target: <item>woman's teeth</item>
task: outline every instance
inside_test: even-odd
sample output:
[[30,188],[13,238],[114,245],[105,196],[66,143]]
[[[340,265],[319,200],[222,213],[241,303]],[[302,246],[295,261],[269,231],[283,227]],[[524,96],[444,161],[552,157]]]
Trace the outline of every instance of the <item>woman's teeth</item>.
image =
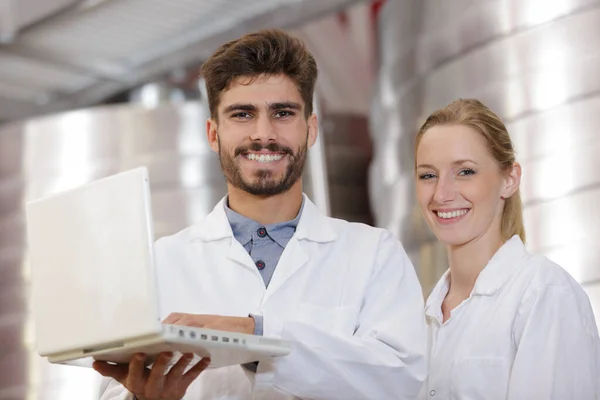
[[437,215],[441,218],[446,219],[455,218],[463,215],[467,213],[469,211],[465,209],[463,210],[459,210],[448,212],[439,212],[438,210]]
[[280,160],[282,157],[283,159],[283,154],[260,154],[250,153],[246,155],[249,160],[256,161],[260,163],[268,163]]

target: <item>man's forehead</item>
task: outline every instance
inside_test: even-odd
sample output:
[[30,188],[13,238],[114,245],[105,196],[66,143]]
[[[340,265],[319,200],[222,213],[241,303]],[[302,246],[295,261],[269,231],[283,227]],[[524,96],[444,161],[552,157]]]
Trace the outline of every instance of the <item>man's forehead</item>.
[[291,79],[285,76],[270,76],[268,77],[257,77],[253,78],[245,77],[240,77],[221,93],[221,107],[226,107],[231,104],[236,103],[240,103],[251,104],[257,107],[264,107],[276,103],[292,102],[305,105],[299,90]]
[[287,76],[283,74],[270,75],[264,74],[259,75],[246,75],[238,76],[232,79],[228,85],[227,89],[237,86],[245,86],[266,84],[277,85],[294,85],[293,80]]

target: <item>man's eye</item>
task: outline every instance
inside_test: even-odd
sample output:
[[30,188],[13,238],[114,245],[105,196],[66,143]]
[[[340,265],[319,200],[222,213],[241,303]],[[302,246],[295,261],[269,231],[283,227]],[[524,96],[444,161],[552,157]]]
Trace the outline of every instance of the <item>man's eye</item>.
[[274,118],[283,118],[292,116],[295,114],[291,111],[277,111],[274,116],[276,117]]
[[249,113],[245,112],[240,112],[232,115],[233,118],[242,119],[246,119],[251,117],[251,115]]

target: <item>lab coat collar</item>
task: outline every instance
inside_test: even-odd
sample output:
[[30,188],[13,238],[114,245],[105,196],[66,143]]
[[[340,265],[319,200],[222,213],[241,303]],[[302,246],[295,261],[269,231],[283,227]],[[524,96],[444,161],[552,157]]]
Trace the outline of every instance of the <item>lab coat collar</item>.
[[[299,240],[305,240],[322,243],[334,241],[336,239],[336,235],[332,225],[331,220],[321,213],[314,203],[311,202],[304,193],[304,205],[295,234],[295,238]],[[224,205],[226,198],[224,196],[208,215],[203,220],[191,227],[191,236],[192,240],[208,241],[215,241],[233,237],[233,233],[225,212]]]
[[522,265],[524,260],[528,255],[526,248],[518,235],[514,235],[512,238],[505,242],[503,246],[499,249],[481,272],[478,277],[472,292],[475,295],[493,295],[498,291],[513,277],[515,273]]
[[[525,246],[517,234],[504,243],[504,244],[494,255],[479,275],[472,291],[470,295],[478,295],[489,296],[494,294],[500,290],[523,264],[523,260],[529,255]],[[447,294],[449,289],[449,283],[450,270],[447,270],[442,276],[432,291],[426,303],[425,311],[428,316],[441,319],[441,305]]]
[[446,296],[448,292],[449,288],[449,274],[450,270],[448,269],[442,276],[439,280],[429,296],[426,302],[425,308],[425,312],[426,316],[434,318],[441,322],[443,320],[441,308],[442,303]]

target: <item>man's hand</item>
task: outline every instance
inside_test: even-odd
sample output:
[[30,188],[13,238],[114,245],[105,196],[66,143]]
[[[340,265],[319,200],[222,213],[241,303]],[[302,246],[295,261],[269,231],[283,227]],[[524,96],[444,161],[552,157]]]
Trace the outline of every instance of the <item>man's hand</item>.
[[255,324],[253,317],[236,317],[212,315],[172,313],[161,323],[187,326],[210,329],[249,334],[254,334]]
[[145,367],[144,362],[147,357],[143,354],[136,354],[128,365],[114,365],[97,361],[93,363],[93,368],[105,377],[111,377],[119,382],[140,400],[180,400],[185,394],[189,386],[210,363],[210,359],[202,359],[185,373],[185,369],[193,358],[191,354],[184,354],[166,375],[165,373],[172,357],[171,353],[161,353],[151,369]]
[[[189,386],[209,364],[210,359],[203,359],[184,373],[187,366],[194,357],[190,354],[184,355],[171,369],[167,375],[165,373],[172,355],[168,353],[161,353],[156,363],[149,369],[144,367],[145,355],[141,354],[135,355],[129,365],[113,365],[103,362],[94,362],[93,368],[104,376],[113,378],[119,382],[140,400],[179,400],[184,396]],[[254,333],[254,319],[250,317],[232,317],[213,315],[201,315],[177,313],[171,313],[162,323],[250,334]]]

